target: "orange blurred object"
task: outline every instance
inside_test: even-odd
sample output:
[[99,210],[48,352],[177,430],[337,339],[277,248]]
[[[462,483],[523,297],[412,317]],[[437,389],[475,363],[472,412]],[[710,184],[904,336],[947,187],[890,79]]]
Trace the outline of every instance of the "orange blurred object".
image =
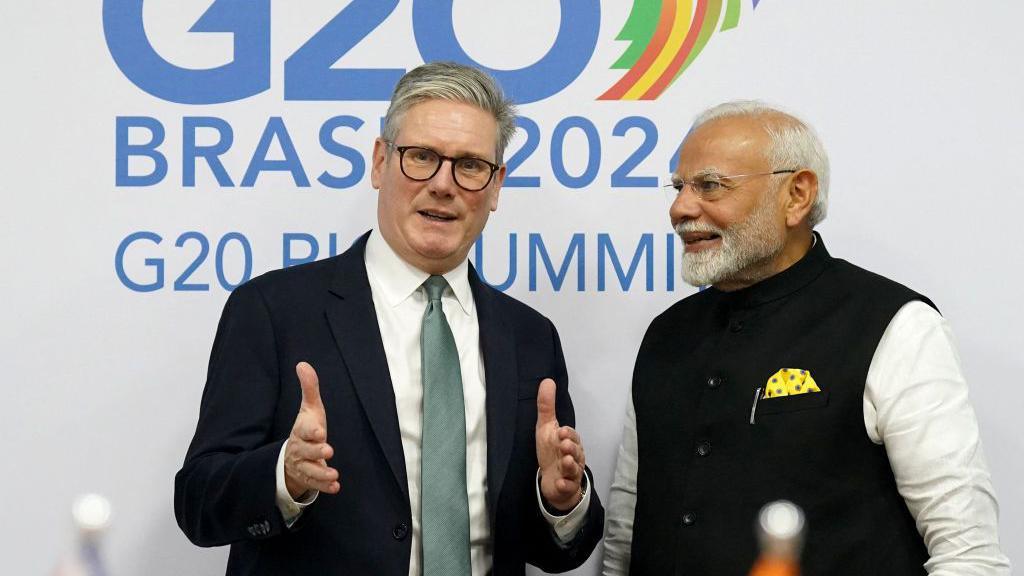
[[796,562],[790,559],[770,558],[760,558],[755,564],[749,574],[751,576],[799,576],[800,572],[799,567]]

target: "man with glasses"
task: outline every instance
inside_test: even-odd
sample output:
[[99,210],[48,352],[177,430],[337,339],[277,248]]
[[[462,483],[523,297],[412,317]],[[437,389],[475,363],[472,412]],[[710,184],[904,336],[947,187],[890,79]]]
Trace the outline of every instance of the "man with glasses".
[[748,573],[759,551],[753,524],[761,506],[782,498],[796,503],[807,514],[802,566],[803,574],[853,575],[1007,575],[1010,567],[998,544],[996,500],[981,449],[978,427],[947,323],[928,299],[898,284],[830,256],[814,227],[826,216],[829,162],[819,139],[807,125],[790,115],[757,102],[733,102],[701,113],[683,144],[671,186],[678,191],[669,216],[685,247],[681,266],[687,283],[707,288],[675,304],[651,323],[637,356],[624,435],[608,506],[604,574],[733,576]]
[[413,69],[399,81],[373,152],[371,180],[378,193],[377,229],[360,238],[348,252],[334,258],[267,274],[236,289],[226,305],[213,348],[196,433],[175,483],[175,510],[180,527],[194,543],[204,546],[231,544],[228,574],[521,575],[527,562],[549,571],[565,571],[584,563],[600,538],[604,514],[587,472],[583,447],[577,434],[560,343],[552,323],[535,311],[481,282],[466,257],[496,205],[506,169],[501,156],[515,129],[514,110],[491,77],[471,67],[437,62]]

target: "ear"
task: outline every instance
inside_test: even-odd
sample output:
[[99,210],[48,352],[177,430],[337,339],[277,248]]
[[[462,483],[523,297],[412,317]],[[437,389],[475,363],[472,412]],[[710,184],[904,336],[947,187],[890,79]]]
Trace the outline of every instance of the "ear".
[[375,139],[372,159],[371,178],[371,183],[373,188],[379,190],[380,188],[385,166],[388,158],[389,148],[387,144],[381,137]]
[[814,205],[818,194],[818,177],[812,170],[802,169],[793,174],[789,180],[785,202],[786,225],[790,228],[794,228],[806,222],[807,217]]
[[507,168],[504,164],[495,172],[493,180],[489,187],[493,187],[493,192],[490,199],[490,211],[496,211],[498,206],[498,201],[501,189],[505,178]]

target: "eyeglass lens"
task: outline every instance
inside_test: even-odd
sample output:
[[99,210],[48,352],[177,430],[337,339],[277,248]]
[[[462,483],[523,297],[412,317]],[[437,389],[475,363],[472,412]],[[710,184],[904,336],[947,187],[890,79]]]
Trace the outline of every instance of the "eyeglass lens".
[[[401,167],[404,174],[411,179],[420,181],[429,180],[438,172],[444,159],[438,153],[426,148],[412,147],[404,147],[401,156]],[[452,163],[451,170],[456,183],[461,187],[469,191],[477,191],[483,189],[491,180],[493,173],[491,166],[483,160],[471,157],[450,159]]]

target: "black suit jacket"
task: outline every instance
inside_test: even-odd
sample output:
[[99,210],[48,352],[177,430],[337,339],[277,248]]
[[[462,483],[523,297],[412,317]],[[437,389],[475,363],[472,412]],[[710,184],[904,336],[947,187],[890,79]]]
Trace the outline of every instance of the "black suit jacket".
[[[175,482],[175,511],[178,524],[190,540],[199,546],[231,545],[227,574],[307,575],[407,575],[411,546],[411,508],[394,394],[364,264],[366,235],[345,253],[333,258],[266,274],[236,289],[228,299],[214,340],[196,433]],[[556,410],[560,424],[575,425],[561,345],[553,325],[536,311],[484,284],[471,268],[470,280],[478,314],[480,341],[486,373],[487,461],[487,502],[493,542],[493,575],[523,574],[525,562],[555,573],[579,566],[594,549],[602,531],[604,511],[593,488],[584,529],[567,549],[560,547],[538,509],[535,492],[537,463],[534,437],[537,387],[546,376],[557,381]],[[336,451],[329,464],[340,471],[341,492],[336,495],[321,494],[289,530],[275,504],[276,460],[298,412],[302,393],[293,367],[306,360],[317,370],[327,417],[328,441]]]

